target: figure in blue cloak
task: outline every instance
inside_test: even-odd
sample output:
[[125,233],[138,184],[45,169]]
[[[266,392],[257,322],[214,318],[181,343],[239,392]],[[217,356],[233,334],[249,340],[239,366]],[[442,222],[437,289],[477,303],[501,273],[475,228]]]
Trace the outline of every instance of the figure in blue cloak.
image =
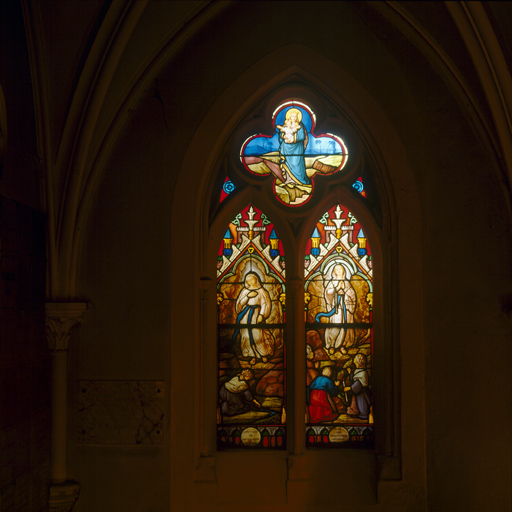
[[280,140],[279,152],[280,154],[280,167],[283,179],[282,183],[278,183],[279,187],[286,187],[286,192],[289,197],[286,202],[292,203],[297,199],[310,194],[312,190],[312,186],[311,181],[306,172],[305,153],[308,141],[308,133],[302,121],[302,114],[300,110],[296,108],[290,108],[286,113],[283,125],[276,125]]

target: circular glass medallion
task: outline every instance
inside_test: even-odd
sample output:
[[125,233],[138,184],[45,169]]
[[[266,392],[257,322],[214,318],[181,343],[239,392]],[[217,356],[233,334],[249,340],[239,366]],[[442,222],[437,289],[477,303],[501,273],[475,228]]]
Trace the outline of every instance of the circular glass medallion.
[[340,443],[348,441],[350,436],[349,435],[348,431],[343,427],[335,427],[330,431],[329,436],[329,441],[332,443]]
[[252,447],[257,446],[261,439],[261,435],[257,428],[249,427],[242,432],[241,438],[242,442],[245,446]]

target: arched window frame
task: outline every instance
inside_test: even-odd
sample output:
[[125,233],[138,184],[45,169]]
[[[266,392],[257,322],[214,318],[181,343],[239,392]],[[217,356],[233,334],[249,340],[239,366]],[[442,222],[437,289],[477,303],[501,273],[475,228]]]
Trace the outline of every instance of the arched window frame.
[[[216,208],[213,193],[219,190],[217,180],[227,152],[227,144],[240,126],[249,124],[256,100],[264,96],[287,76],[295,78],[300,75],[342,108],[365,144],[364,151],[368,153],[383,206],[377,213],[369,212],[373,223],[379,217],[382,256],[383,310],[380,321],[373,322],[375,335],[384,338],[381,394],[383,398],[377,421],[381,420],[385,428],[383,439],[378,433],[375,449],[365,463],[371,467],[368,484],[374,490],[375,480],[399,480],[401,476],[400,356],[402,351],[399,345],[399,306],[408,311],[406,331],[412,335],[421,319],[421,303],[410,308],[409,298],[399,300],[399,256],[402,263],[407,242],[397,240],[398,228],[413,232],[419,216],[417,208],[407,209],[407,220],[398,216],[390,170],[396,167],[407,174],[410,170],[404,148],[393,127],[373,98],[346,72],[336,67],[331,70],[334,88],[319,87],[315,76],[333,64],[317,53],[314,60],[309,62],[309,71],[292,65],[287,69],[257,66],[263,73],[262,82],[254,81],[254,74],[247,73],[228,88],[208,112],[192,139],[182,164],[176,186],[177,196],[172,211],[174,235],[185,240],[192,226],[193,259],[184,253],[171,261],[172,275],[182,272],[172,261],[190,265],[197,285],[183,293],[191,302],[175,299],[182,304],[173,310],[171,322],[180,322],[180,313],[194,305],[194,322],[189,340],[186,328],[179,329],[179,337],[173,344],[173,368],[182,363],[182,356],[187,350],[181,347],[190,341],[193,348],[193,408],[188,407],[189,395],[172,393],[172,399],[181,412],[171,419],[171,432],[179,432],[183,420],[194,418],[194,428],[184,436],[194,445],[194,484],[202,496],[212,496],[213,488],[217,490],[219,503],[233,498],[226,491],[226,467],[230,465],[232,453],[217,453],[215,449],[217,373],[216,358],[216,273],[215,256],[223,231],[235,211],[239,211],[252,197],[238,193],[220,208]],[[290,443],[288,451],[271,454],[272,465],[281,467],[279,478],[285,477],[289,492],[302,489],[302,481],[308,478],[308,463],[313,453],[298,452]],[[264,184],[254,183],[253,192],[261,192],[259,206],[277,221],[278,217],[270,212],[276,207],[262,191]],[[276,62],[292,61],[297,49],[293,45],[275,54]],[[409,272],[421,268],[420,253],[406,265]],[[186,445],[182,443],[175,444],[170,457],[182,457]],[[333,454],[337,462],[353,460],[351,451]],[[190,218],[190,197],[196,198],[194,213]],[[249,462],[248,453],[243,452],[235,459]],[[294,96],[295,86],[285,86],[288,96]],[[276,221],[283,239],[288,238],[282,226]],[[366,454],[359,450],[355,460],[363,460]],[[409,189],[415,185],[406,179],[404,186]],[[418,331],[416,344],[422,342],[422,333]],[[326,452],[319,460],[331,459]],[[303,250],[295,256],[302,260]],[[189,197],[191,182],[195,188]],[[285,251],[291,252],[285,239]],[[350,151],[352,143],[345,139]],[[414,361],[412,371],[419,366]],[[374,254],[378,246],[373,242]],[[294,284],[288,278],[288,286]],[[302,290],[300,281],[296,287]]]
[[[203,280],[203,296],[207,290],[210,294],[208,313],[202,314],[204,332],[216,332],[215,325],[216,312],[212,292],[216,287],[214,264],[218,246],[228,224],[236,214],[251,202],[271,218],[279,233],[283,244],[287,268],[287,340],[294,339],[287,346],[288,430],[288,454],[302,454],[306,453],[304,430],[305,390],[305,334],[303,308],[304,281],[303,262],[307,240],[317,219],[336,203],[344,204],[356,215],[363,225],[374,256],[374,340],[374,381],[376,412],[375,417],[376,439],[374,453],[388,478],[399,477],[397,410],[393,407],[396,397],[395,366],[393,341],[393,316],[385,305],[393,293],[392,277],[390,271],[393,254],[390,245],[383,247],[382,241],[390,238],[389,211],[381,212],[384,221],[380,227],[375,214],[364,199],[353,192],[351,184],[356,173],[350,174],[336,185],[318,194],[307,207],[291,208],[278,203],[273,194],[270,179],[265,180],[245,173],[241,176],[248,183],[244,188],[226,199],[221,205],[215,204],[215,190],[220,193],[219,180],[224,178],[221,168],[227,168],[236,174],[241,172],[232,165],[238,156],[233,141],[238,141],[255,130],[258,123],[245,119],[231,135],[224,151],[220,152],[209,187],[208,220],[208,245],[202,256],[209,277]],[[207,441],[202,453],[215,454],[216,434],[215,409],[217,385],[215,364],[213,369],[203,368],[204,378],[211,384],[203,387],[203,417],[202,439]],[[348,144],[344,133],[338,128],[332,128],[333,132],[341,136],[349,148],[349,158],[359,163],[364,157],[371,159],[372,172],[377,172],[379,165],[378,156],[373,155],[367,143],[356,128],[352,128],[351,139]],[[209,336],[208,341],[203,343],[202,360],[216,361],[216,340]],[[291,97],[296,90],[289,90],[266,100],[267,116],[260,117],[268,122],[268,112],[284,97]],[[311,99],[301,96],[308,105],[315,101],[314,93]],[[309,218],[297,229],[303,217]],[[384,197],[384,204],[388,204],[388,198]],[[377,192],[383,194],[381,187]]]

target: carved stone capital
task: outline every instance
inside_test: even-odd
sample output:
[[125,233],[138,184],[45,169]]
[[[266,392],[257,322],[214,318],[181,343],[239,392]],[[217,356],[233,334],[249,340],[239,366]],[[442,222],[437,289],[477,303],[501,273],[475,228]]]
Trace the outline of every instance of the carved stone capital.
[[70,481],[65,481],[67,482],[56,484],[50,484],[49,491],[49,512],[70,512],[73,508],[79,497],[80,491],[80,485],[78,482]]
[[46,333],[48,345],[50,350],[67,350],[72,328],[82,323],[88,306],[87,303],[79,303],[64,302],[60,303],[46,303]]

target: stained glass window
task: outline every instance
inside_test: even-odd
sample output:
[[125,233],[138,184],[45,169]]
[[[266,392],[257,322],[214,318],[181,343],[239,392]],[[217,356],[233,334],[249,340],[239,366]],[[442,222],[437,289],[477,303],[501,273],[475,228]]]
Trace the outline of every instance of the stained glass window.
[[373,447],[374,434],[372,396],[373,331],[372,326],[373,289],[372,257],[363,227],[352,213],[344,206],[337,204],[324,214],[314,228],[306,248],[305,263],[306,357],[307,362],[306,373],[307,393],[306,416],[306,447]]
[[217,264],[218,345],[218,382],[217,441],[218,449],[244,448],[261,449],[284,449],[286,445],[286,389],[284,336],[285,316],[285,270],[283,248],[276,229],[265,214],[251,204],[240,212],[227,228],[219,248]]
[[272,120],[274,133],[270,135],[257,134],[248,138],[242,146],[240,154],[241,160],[247,170],[254,174],[263,175],[272,175],[274,179],[274,192],[279,201],[290,206],[299,206],[307,202],[313,194],[315,176],[333,174],[338,172],[345,166],[348,156],[347,148],[339,136],[327,133],[319,135],[313,133],[316,120],[315,115],[308,105],[295,101],[289,101],[279,106],[273,113]]
[[[372,448],[374,444],[373,395],[373,283],[372,254],[365,233],[365,228],[347,207],[339,203],[334,205],[313,225],[307,244],[304,262],[304,318],[288,318],[296,326],[304,324],[306,332],[306,415],[304,435],[306,448]],[[217,253],[218,357],[217,449],[286,449],[286,423],[285,298],[286,290],[284,253],[278,230],[255,204],[248,204],[226,227]],[[287,241],[292,248],[300,247],[304,241],[291,234],[300,232],[296,227],[310,220],[310,207],[315,208],[316,200],[308,204],[314,193],[331,193],[324,184],[336,186],[350,197],[375,204],[373,182],[355,137],[353,165],[347,166],[348,150],[340,136],[316,128],[316,115],[310,106],[301,101],[291,100],[277,105],[267,122],[268,128],[245,139],[240,149],[241,166],[223,168],[222,191],[216,200],[222,203],[235,188],[226,172],[233,174],[237,184],[244,183],[241,173],[251,173],[262,178],[249,180],[244,189],[255,187],[249,197],[268,200],[267,193],[284,205],[296,208],[290,221],[283,215],[277,225],[289,223],[285,232],[294,238]],[[289,353],[289,364],[303,375],[304,369],[295,349]],[[271,179],[273,187],[259,186],[260,182]],[[294,258],[290,270],[295,273],[297,263]]]

